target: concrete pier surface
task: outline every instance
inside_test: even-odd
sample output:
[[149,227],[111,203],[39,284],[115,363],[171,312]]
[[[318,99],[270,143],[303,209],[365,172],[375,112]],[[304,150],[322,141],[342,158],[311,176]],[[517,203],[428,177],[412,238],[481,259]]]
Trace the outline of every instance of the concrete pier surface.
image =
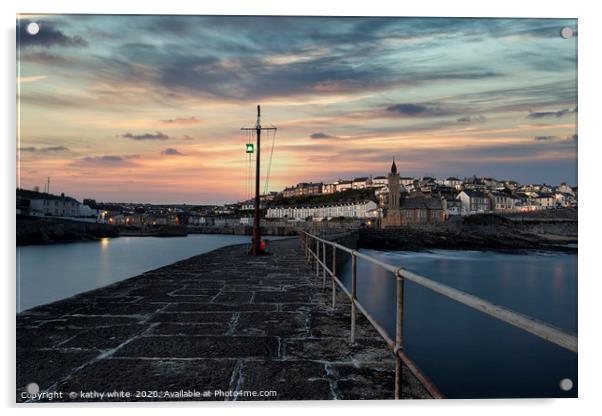
[[[17,401],[146,401],[169,400],[275,400],[388,399],[394,398],[394,358],[382,339],[363,316],[359,315],[356,344],[350,345],[350,303],[340,292],[335,311],[330,307],[331,291],[322,287],[322,279],[313,275],[300,250],[298,238],[270,242],[270,256],[254,257],[246,255],[246,245],[230,246],[184,260],[105,287],[17,314]],[[404,367],[403,398],[429,398],[428,393]]]

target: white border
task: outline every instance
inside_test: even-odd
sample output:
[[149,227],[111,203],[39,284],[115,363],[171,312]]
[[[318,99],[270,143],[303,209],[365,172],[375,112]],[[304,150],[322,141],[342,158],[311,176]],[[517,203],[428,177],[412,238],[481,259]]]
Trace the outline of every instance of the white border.
[[[403,2],[375,0],[353,3],[349,0],[298,0],[294,2],[271,0],[222,0],[218,2],[174,0],[156,3],[116,0],[105,0],[93,3],[74,0],[55,2],[35,0],[22,0],[17,4],[2,3],[2,74],[4,97],[1,101],[4,132],[2,143],[2,208],[0,224],[2,238],[1,263],[4,267],[3,280],[2,325],[7,335],[3,339],[0,391],[3,406],[14,412],[14,366],[15,247],[15,117],[15,18],[17,13],[206,14],[325,15],[512,17],[560,17],[579,18],[579,185],[580,189],[579,318],[579,399],[555,400],[463,400],[413,403],[373,402],[295,402],[228,404],[127,404],[126,408],[151,414],[164,414],[167,407],[184,407],[180,411],[223,414],[235,411],[252,415],[278,414],[301,415],[311,412],[365,414],[375,405],[378,412],[407,412],[454,415],[506,415],[516,412],[542,413],[548,415],[578,413],[601,407],[597,401],[600,383],[600,322],[599,295],[601,291],[599,267],[596,263],[601,202],[600,141],[599,115],[600,83],[598,79],[602,73],[598,41],[602,39],[600,17],[595,8],[595,2],[567,1],[528,2],[523,0],[473,1],[468,0]],[[125,405],[57,405],[35,406],[18,409],[25,412],[38,411],[51,415],[85,411],[94,414],[101,414]]]

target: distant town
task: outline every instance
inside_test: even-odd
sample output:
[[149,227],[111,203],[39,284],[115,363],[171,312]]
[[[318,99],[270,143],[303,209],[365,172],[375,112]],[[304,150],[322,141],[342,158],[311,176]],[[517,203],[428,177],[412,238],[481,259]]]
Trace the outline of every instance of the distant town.
[[[578,189],[563,183],[557,185],[541,184],[521,184],[515,181],[475,176],[463,178],[452,177],[444,178],[399,176],[394,162],[388,176],[372,176],[343,179],[330,183],[302,182],[279,191],[260,196],[263,221],[296,222],[316,222],[340,220],[353,220],[367,222],[381,222],[382,226],[445,222],[454,217],[493,213],[500,214],[526,213],[536,211],[562,209],[576,209],[578,205]],[[91,199],[78,200],[65,194],[51,194],[47,188],[43,193],[39,189],[27,190],[17,188],[16,207],[18,215],[49,217],[136,227],[167,225],[210,227],[250,225],[254,203],[253,199],[222,205],[197,205],[177,204],[165,205],[123,202],[102,202]],[[391,200],[392,188],[395,202]]]

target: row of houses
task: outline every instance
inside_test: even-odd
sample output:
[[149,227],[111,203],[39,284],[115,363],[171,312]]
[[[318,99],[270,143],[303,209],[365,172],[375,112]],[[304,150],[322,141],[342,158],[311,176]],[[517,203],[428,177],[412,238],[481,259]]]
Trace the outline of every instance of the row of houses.
[[363,201],[344,203],[309,206],[299,206],[271,207],[267,209],[266,218],[273,219],[284,219],[305,220],[309,218],[315,219],[344,218],[356,218],[375,219],[380,217],[380,210],[376,202],[368,200]]
[[[462,179],[455,177],[450,177],[442,179],[426,176],[420,178],[406,177],[399,177],[399,183],[403,192],[420,192],[424,194],[435,193],[452,193],[457,194],[463,190],[470,191],[496,192],[507,191],[519,193],[560,194],[564,195],[560,198],[567,201],[562,203],[567,206],[572,200],[576,201],[576,189],[562,182],[558,187],[545,184],[534,184],[522,185],[515,181],[507,180],[499,180],[488,177],[480,177],[474,176]],[[374,189],[376,194],[388,194],[388,178],[384,176],[368,177],[359,177],[352,180],[340,180],[330,183],[303,182],[291,187],[284,188],[281,195],[286,198],[290,197],[323,194],[330,194],[353,189]]]
[[57,195],[30,190],[20,189],[16,189],[16,210],[17,214],[36,216],[49,216],[73,218],[97,218],[98,211],[85,204],[81,203],[75,199],[64,194]]
[[[379,176],[371,177],[359,177],[352,180],[345,180],[341,179],[331,183],[323,183],[303,182],[291,187],[285,188],[282,192],[282,196],[286,198],[290,197],[299,196],[323,194],[330,194],[347,191],[353,189],[377,189],[387,187],[387,176]],[[408,177],[401,177],[401,185],[409,185],[414,182],[414,178]]]
[[469,190],[463,190],[458,195],[456,199],[461,200],[461,210],[459,215],[469,215],[481,213],[489,213],[493,212],[498,213],[525,212],[547,209],[573,207],[577,206],[577,202],[574,196],[568,193],[556,192],[512,192]]

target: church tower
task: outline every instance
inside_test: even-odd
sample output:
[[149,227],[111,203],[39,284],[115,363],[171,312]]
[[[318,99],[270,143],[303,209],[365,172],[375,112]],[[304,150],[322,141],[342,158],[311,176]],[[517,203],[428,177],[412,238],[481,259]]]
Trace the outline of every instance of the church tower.
[[402,225],[402,219],[400,207],[400,177],[397,171],[397,167],[393,158],[393,161],[390,172],[388,175],[388,183],[389,193],[386,214],[381,224],[382,228],[391,227],[398,227]]
[[388,176],[388,183],[389,193],[388,208],[390,211],[399,209],[400,207],[399,203],[400,199],[400,179],[395,162],[394,157],[393,159],[391,170]]

